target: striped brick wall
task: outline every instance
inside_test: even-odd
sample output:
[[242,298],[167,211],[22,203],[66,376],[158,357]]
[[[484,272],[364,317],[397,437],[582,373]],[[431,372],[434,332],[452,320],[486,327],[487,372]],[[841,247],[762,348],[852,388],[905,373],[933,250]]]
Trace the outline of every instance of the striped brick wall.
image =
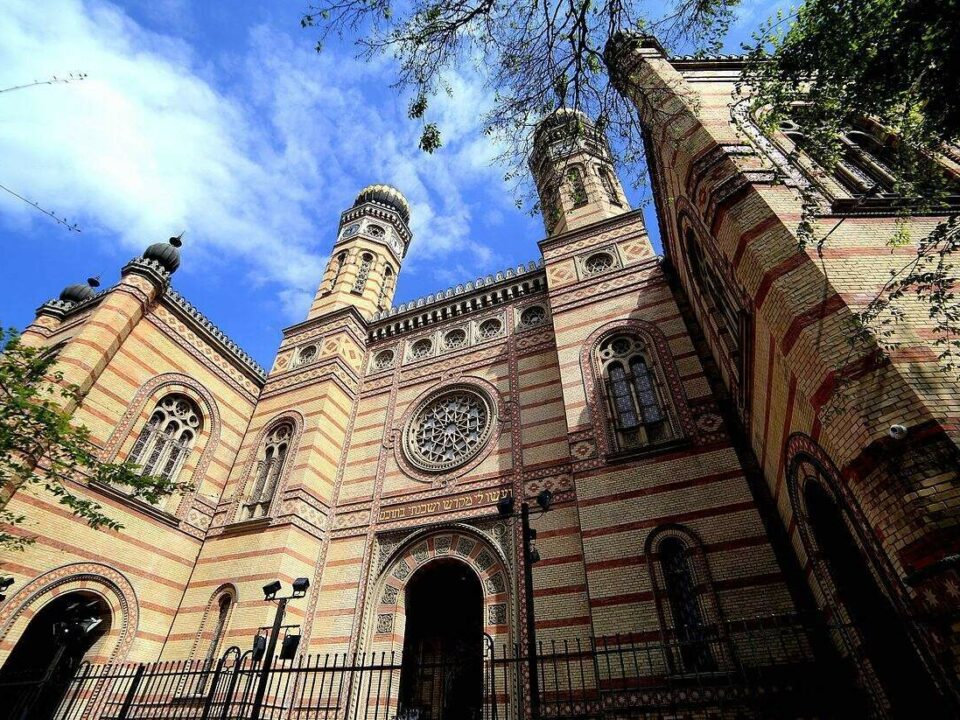
[[[788,472],[797,454],[818,455],[834,476],[833,485],[873,571],[903,614],[925,618],[914,626],[916,642],[933,654],[940,652],[957,602],[948,589],[959,584],[948,558],[956,552],[957,502],[951,487],[957,478],[949,457],[955,452],[957,380],[937,359],[931,322],[924,304],[908,297],[903,305],[906,319],[893,328],[900,347],[881,360],[874,345],[851,346],[855,313],[864,308],[888,279],[891,269],[903,266],[940,218],[919,218],[910,222],[911,245],[890,248],[897,217],[879,212],[819,217],[818,233],[829,236],[820,255],[814,247],[799,249],[796,231],[802,208],[792,182],[772,182],[778,161],[739,112],[734,91],[740,68],[736,61],[668,61],[654,42],[638,43],[616,61],[618,81],[635,99],[649,127],[648,143],[665,251],[703,327],[718,367],[730,383],[727,352],[704,309],[710,304],[692,277],[683,237],[688,228],[728,285],[743,298],[753,324],[749,350],[748,402],[743,412],[751,442],[796,552],[820,601],[828,606],[830,592],[808,555],[802,517]],[[887,436],[893,423],[908,427],[908,439],[898,444]]]

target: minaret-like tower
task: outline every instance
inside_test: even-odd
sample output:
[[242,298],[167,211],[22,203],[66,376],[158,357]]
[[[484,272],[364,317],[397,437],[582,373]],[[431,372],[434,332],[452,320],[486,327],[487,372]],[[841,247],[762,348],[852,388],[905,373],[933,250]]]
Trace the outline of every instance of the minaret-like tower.
[[546,230],[551,237],[631,210],[616,174],[606,139],[584,113],[567,108],[560,108],[541,120],[534,132],[533,149],[529,163],[537,188]]
[[408,225],[410,217],[409,205],[399,190],[387,185],[378,184],[366,187],[358,195],[352,207],[341,215],[337,239],[322,281],[308,315],[308,319],[350,306],[357,308],[368,319],[378,310],[390,307],[395,289],[398,272],[412,237]]

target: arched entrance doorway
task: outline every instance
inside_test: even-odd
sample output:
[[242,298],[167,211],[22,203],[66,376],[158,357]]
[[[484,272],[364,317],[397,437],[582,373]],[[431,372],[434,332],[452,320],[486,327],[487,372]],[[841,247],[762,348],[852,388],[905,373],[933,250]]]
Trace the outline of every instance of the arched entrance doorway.
[[803,490],[807,516],[813,537],[836,593],[836,598],[845,608],[861,639],[861,652],[868,660],[887,697],[895,718],[945,718],[951,716],[946,704],[908,635],[903,618],[879,584],[844,519],[841,509],[820,482],[808,479]]
[[0,687],[6,688],[4,701],[0,706],[0,720],[42,719],[52,717],[66,692],[69,681],[87,653],[110,630],[111,616],[106,600],[94,593],[75,590],[57,597],[40,609],[30,621],[0,671]]
[[406,622],[400,688],[400,716],[422,720],[473,720],[481,717],[483,696],[483,593],[479,578],[467,564],[451,559],[442,559],[428,564],[415,573],[405,589]]

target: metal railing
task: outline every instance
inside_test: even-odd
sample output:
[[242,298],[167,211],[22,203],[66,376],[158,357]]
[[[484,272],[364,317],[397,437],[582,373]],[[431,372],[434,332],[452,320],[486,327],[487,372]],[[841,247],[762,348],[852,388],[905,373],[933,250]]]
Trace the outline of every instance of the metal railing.
[[[833,628],[811,628],[791,619],[781,617],[710,626],[692,642],[661,634],[561,640],[540,643],[538,653],[540,712],[542,720],[648,718],[787,718],[868,716],[869,711],[855,685],[856,674],[835,654],[831,658],[815,657],[813,632],[837,631]],[[257,717],[282,720],[529,720],[527,660],[520,646],[493,647],[487,643],[481,657],[448,656],[422,653],[412,658],[393,651],[303,656],[293,661],[277,661],[269,668],[264,702]],[[173,661],[144,664],[82,665],[74,676],[50,691],[63,693],[58,709],[36,716],[27,705],[46,693],[22,686],[11,696],[12,685],[0,680],[0,697],[10,697],[12,702],[0,710],[0,718],[54,718],[58,720],[122,720],[137,718],[212,720],[253,720],[254,698],[262,666],[233,650],[217,661]]]

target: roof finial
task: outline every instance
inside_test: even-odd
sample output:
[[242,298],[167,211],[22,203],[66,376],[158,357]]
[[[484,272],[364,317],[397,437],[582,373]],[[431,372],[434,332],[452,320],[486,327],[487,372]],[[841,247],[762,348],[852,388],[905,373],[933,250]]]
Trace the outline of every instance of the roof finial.
[[182,238],[186,231],[181,231],[180,235],[174,236],[169,238],[169,244],[177,248],[182,247]]

